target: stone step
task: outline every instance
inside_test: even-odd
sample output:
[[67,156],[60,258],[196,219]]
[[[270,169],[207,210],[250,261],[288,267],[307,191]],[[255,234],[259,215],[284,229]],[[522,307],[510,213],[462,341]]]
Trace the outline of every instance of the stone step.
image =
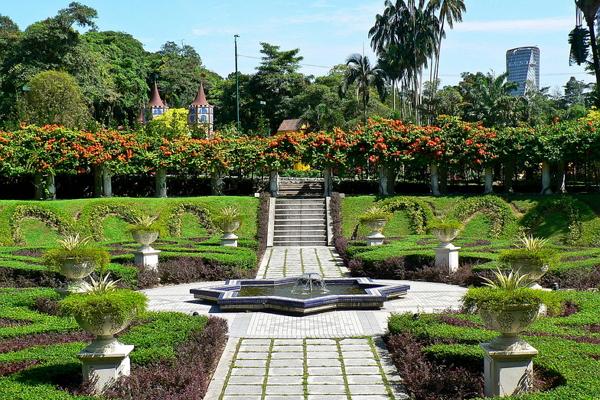
[[311,214],[304,213],[300,214],[276,214],[275,217],[275,222],[279,221],[280,220],[315,220],[319,219],[323,221],[325,220],[325,215],[324,213],[316,214]]
[[325,229],[326,227],[322,220],[295,220],[292,219],[288,220],[280,220],[275,222],[274,227],[276,229],[294,229],[292,228],[300,229],[306,227],[317,227]]
[[327,244],[325,240],[321,241],[282,241],[284,240],[278,241],[274,240],[273,244],[276,246],[326,246]]
[[325,200],[317,198],[313,199],[309,199],[289,198],[290,199],[282,198],[277,198],[275,203],[276,207],[279,206],[318,206],[325,207]]
[[321,230],[326,231],[326,224],[310,223],[303,224],[302,222],[297,224],[277,224],[273,227],[275,232],[280,231],[303,230]]
[[303,230],[275,231],[274,233],[274,237],[289,237],[291,236],[310,237],[316,236],[321,237],[321,236],[325,237],[327,232],[323,229],[317,230],[313,230],[305,229]]
[[319,203],[300,204],[296,203],[276,203],[275,208],[276,211],[281,210],[288,210],[292,209],[305,210],[315,209],[320,210],[325,210],[325,204]]

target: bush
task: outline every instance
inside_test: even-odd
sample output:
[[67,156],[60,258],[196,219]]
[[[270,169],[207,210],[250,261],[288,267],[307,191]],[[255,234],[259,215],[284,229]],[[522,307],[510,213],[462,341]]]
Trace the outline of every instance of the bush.
[[540,266],[541,267],[547,265],[550,269],[556,264],[558,257],[557,252],[551,249],[547,249],[543,248],[535,250],[530,250],[523,248],[518,249],[512,249],[501,252],[498,259],[501,262],[511,265],[517,261],[525,262]]
[[72,261],[76,263],[89,262],[93,264],[98,268],[104,268],[110,261],[110,254],[105,250],[100,248],[85,246],[87,247],[82,247],[71,250],[60,248],[51,249],[46,252],[43,257],[43,262],[51,268],[56,270],[60,269],[63,264],[68,261]]
[[210,317],[203,330],[193,332],[177,349],[177,357],[173,360],[165,360],[154,362],[148,365],[135,368],[129,377],[123,377],[105,393],[106,398],[121,399],[152,400],[159,399],[179,400],[200,399],[204,397],[214,369],[215,369],[227,340],[227,325],[226,320]]
[[60,302],[61,310],[67,314],[73,315],[79,321],[89,321],[89,324],[101,323],[108,316],[113,320],[115,324],[123,324],[128,320],[136,317],[145,311],[147,299],[145,295],[131,290],[123,289],[112,290],[101,293],[75,293],[68,296]]
[[561,309],[560,301],[553,293],[535,289],[521,288],[512,290],[507,289],[486,288],[470,288],[463,298],[463,307],[467,310],[479,309],[496,310],[502,310],[517,305],[529,305],[538,306],[542,304],[546,305],[550,314],[558,314]]

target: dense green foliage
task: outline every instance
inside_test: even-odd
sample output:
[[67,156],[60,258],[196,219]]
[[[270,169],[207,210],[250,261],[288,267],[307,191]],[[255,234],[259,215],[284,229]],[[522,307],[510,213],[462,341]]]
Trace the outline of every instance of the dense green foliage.
[[[0,314],[15,321],[20,321],[25,324],[0,328],[0,342],[12,339],[17,349],[0,354],[0,363],[6,365],[22,362],[33,362],[31,366],[0,378],[0,398],[20,400],[38,399],[51,400],[66,400],[91,398],[86,396],[73,396],[55,386],[60,382],[67,383],[66,377],[76,376],[80,367],[76,354],[86,346],[86,337],[78,328],[73,318],[64,316],[54,316],[41,313],[33,310],[36,299],[40,297],[58,299],[56,292],[50,289],[0,289]],[[202,331],[207,321],[207,317],[194,317],[179,313],[151,312],[140,317],[129,330],[119,337],[120,341],[137,346],[131,355],[131,362],[136,366],[175,358],[175,348],[184,341],[194,332]],[[49,335],[47,342],[28,344],[28,340],[33,340],[33,334],[56,335],[56,339]],[[72,335],[66,343],[60,342],[59,335]]]
[[130,290],[124,289],[117,289],[98,293],[75,293],[68,296],[60,302],[61,310],[66,313],[73,316],[79,321],[85,321],[86,324],[95,325],[103,322],[107,317],[117,326],[132,320],[143,313],[146,309],[147,298],[144,294]]
[[[596,311],[600,304],[599,296],[595,293],[566,291],[558,294],[561,300],[574,302],[580,311],[565,317],[560,316],[539,318],[523,336],[525,340],[538,349],[539,353],[534,360],[534,365],[548,374],[559,378],[559,385],[549,391],[522,395],[518,399],[536,400],[591,399],[597,396],[600,386],[597,375],[597,358],[600,353],[600,335],[589,327],[599,326],[600,318]],[[421,315],[416,319],[412,315],[393,315],[389,321],[390,334],[410,333],[425,345],[424,350],[426,355],[433,360],[445,361],[445,363],[462,365],[466,363],[483,365],[483,352],[478,344],[489,341],[498,334],[484,329],[478,316],[466,314]]]

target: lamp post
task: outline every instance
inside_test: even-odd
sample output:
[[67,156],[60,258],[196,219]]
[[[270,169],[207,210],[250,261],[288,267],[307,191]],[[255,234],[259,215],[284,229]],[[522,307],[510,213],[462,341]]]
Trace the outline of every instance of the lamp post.
[[239,37],[238,33],[234,35],[235,55],[235,64],[236,86],[236,114],[237,126],[238,132],[241,128],[240,119],[240,113],[239,90],[239,84],[238,61],[238,57],[237,40]]

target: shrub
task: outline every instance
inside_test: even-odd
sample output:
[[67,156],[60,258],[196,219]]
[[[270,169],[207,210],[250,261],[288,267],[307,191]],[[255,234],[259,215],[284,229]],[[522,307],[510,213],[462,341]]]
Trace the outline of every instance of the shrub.
[[459,230],[463,228],[463,224],[457,220],[453,219],[435,219],[429,223],[428,228],[430,231],[435,230]]
[[533,265],[537,265],[541,267],[547,265],[550,269],[555,265],[558,260],[558,253],[552,249],[541,248],[534,250],[529,250],[525,248],[520,248],[518,249],[512,249],[501,252],[498,258],[500,262],[511,265],[516,261],[526,262]]
[[61,248],[51,249],[46,252],[43,258],[44,264],[53,269],[58,269],[67,261],[72,261],[76,263],[83,262],[90,262],[95,264],[96,268],[103,268],[109,263],[110,259],[109,253],[103,249],[92,247],[84,247],[71,250]]
[[460,201],[455,207],[452,216],[460,221],[469,221],[476,213],[482,213],[491,221],[491,233],[493,237],[500,237],[505,231],[508,225],[516,220],[511,208],[504,200],[498,197],[488,195],[481,197],[471,197]]
[[61,315],[60,305],[58,300],[46,297],[39,297],[36,298],[32,308],[37,311],[48,315],[57,316]]
[[485,287],[487,288],[472,288],[463,296],[463,307],[467,310],[472,310],[476,308],[491,310],[502,310],[517,305],[529,305],[538,306],[544,303],[551,314],[556,314],[560,312],[561,308],[560,300],[551,292],[541,290],[525,288],[513,289],[500,289]]
[[392,213],[380,207],[374,206],[370,208],[365,212],[359,218],[360,223],[364,224],[381,220],[388,221],[392,218]]
[[131,376],[122,378],[104,394],[107,398],[122,399],[150,400],[161,399],[177,400],[200,399],[204,397],[214,369],[217,364],[227,340],[227,325],[226,320],[210,317],[203,330],[192,333],[177,349],[177,356],[175,360],[166,360],[158,361],[133,369]]
[[133,218],[133,223],[128,228],[129,231],[133,233],[138,232],[160,232],[161,228],[157,221],[158,217],[156,216],[142,215],[144,216],[137,216]]
[[123,289],[118,289],[113,291],[109,291],[102,293],[79,293],[71,294],[60,302],[61,310],[67,314],[73,315],[79,321],[89,321],[90,325],[104,321],[106,316],[110,316],[116,324],[123,324],[128,320],[137,316],[145,311],[147,299],[145,295],[131,290]]

